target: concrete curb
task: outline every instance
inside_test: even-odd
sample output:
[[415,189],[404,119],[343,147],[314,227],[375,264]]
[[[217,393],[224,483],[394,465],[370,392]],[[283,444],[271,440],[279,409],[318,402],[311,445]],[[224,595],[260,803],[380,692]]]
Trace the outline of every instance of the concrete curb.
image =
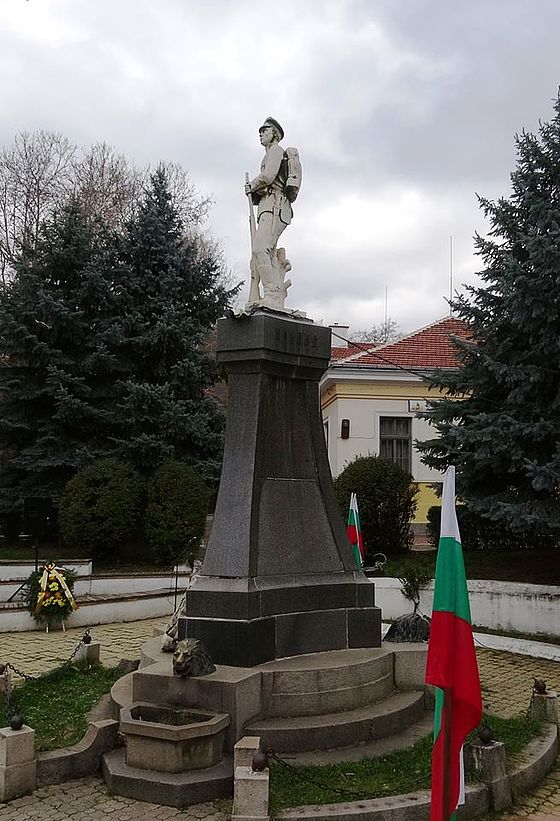
[[[402,795],[352,802],[297,807],[279,812],[276,817],[282,821],[332,821],[339,818],[349,821],[429,821],[430,811],[430,794],[426,791]],[[531,790],[538,785],[553,767],[559,750],[558,727],[549,724],[543,735],[530,743],[524,753],[525,761],[516,767],[508,774],[512,791],[515,797]],[[466,788],[466,805],[459,810],[458,815],[460,819],[474,818],[489,812],[491,808],[490,787],[485,785],[475,785]]]
[[555,645],[544,642],[494,634],[475,632],[473,634],[475,641],[475,646],[487,649],[491,649],[555,661],[560,661],[560,645]]
[[509,774],[510,782],[513,795],[517,798],[523,794],[529,792],[539,784],[554,766],[559,750],[558,727],[552,724],[547,726],[544,735],[533,740],[524,751],[524,761],[516,766]]
[[[284,821],[301,821],[309,819],[316,821],[334,821],[341,818],[345,821],[429,821],[430,813],[430,794],[426,791],[402,795],[356,802],[307,806],[294,808],[279,812],[276,817]],[[463,819],[474,818],[488,812],[489,808],[488,792],[485,786],[467,787],[465,792],[466,802],[457,815]]]
[[96,772],[100,768],[101,755],[116,746],[119,722],[112,719],[101,719],[90,722],[85,735],[81,741],[71,747],[54,750],[37,754],[37,786],[44,786],[56,784],[73,779],[87,776]]

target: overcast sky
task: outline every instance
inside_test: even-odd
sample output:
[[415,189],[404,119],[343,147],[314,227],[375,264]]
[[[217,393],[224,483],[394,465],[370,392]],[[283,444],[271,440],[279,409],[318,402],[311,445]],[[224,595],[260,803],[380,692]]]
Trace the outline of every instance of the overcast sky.
[[242,188],[245,170],[256,175],[262,155],[257,129],[268,114],[280,120],[286,133],[283,144],[299,148],[304,178],[293,221],[281,239],[293,266],[288,306],[306,311],[313,319],[365,328],[383,320],[386,288],[389,314],[407,332],[447,314],[451,234],[455,286],[475,281],[480,262],[473,254],[473,234],[486,228],[475,193],[494,198],[508,193],[515,160],[514,133],[523,130],[536,131],[539,119],[549,120],[560,79],[560,0],[285,0],[277,3],[240,0],[0,0],[0,60],[3,91],[0,143],[9,144],[18,130],[57,130],[78,144],[106,141],[138,165],[166,160],[183,164],[197,189],[214,200],[207,228],[222,244],[227,264],[237,279],[247,279],[249,249],[247,204]]

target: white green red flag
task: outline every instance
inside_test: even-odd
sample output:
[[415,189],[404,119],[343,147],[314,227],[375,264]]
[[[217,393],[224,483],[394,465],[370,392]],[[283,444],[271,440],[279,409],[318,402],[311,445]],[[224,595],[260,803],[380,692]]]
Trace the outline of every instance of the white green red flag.
[[471,618],[463,556],[455,507],[455,468],[450,466],[445,475],[442,503],[441,529],[436,566],[433,608],[427,659],[426,683],[436,687],[436,703],[434,723],[434,743],[432,755],[431,821],[448,821],[455,819],[455,811],[464,801],[463,744],[469,732],[479,725],[482,715],[481,689],[471,624]]
[[364,549],[359,516],[356,494],[352,493],[350,498],[350,502],[347,525],[347,535],[351,545],[356,565],[360,569],[362,568],[364,559]]

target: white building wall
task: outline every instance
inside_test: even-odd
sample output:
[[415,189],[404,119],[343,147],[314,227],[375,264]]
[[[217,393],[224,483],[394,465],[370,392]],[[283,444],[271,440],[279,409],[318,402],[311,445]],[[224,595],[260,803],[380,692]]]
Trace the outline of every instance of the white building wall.
[[[412,418],[411,430],[413,443],[415,439],[422,441],[433,437],[433,431],[427,422],[416,417],[414,413],[410,412],[408,399],[379,399],[372,397],[363,398],[338,398],[329,404],[323,411],[323,419],[328,420],[329,432],[328,453],[333,477],[337,476],[349,462],[353,461],[358,456],[375,455],[379,454],[379,418],[383,416],[399,416]],[[441,481],[441,474],[423,465],[417,451],[413,446],[412,455],[412,474],[415,481],[428,482]],[[350,419],[350,434],[347,440],[341,439],[341,424],[343,419]]]

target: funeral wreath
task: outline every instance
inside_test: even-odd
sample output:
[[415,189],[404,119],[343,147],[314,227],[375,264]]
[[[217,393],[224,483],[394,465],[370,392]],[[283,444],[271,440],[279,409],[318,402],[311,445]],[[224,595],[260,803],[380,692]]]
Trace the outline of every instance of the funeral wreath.
[[53,562],[45,565],[30,575],[27,581],[27,590],[26,601],[28,609],[37,623],[50,625],[58,622],[62,623],[78,606],[72,593],[76,577],[74,573],[58,566]]

